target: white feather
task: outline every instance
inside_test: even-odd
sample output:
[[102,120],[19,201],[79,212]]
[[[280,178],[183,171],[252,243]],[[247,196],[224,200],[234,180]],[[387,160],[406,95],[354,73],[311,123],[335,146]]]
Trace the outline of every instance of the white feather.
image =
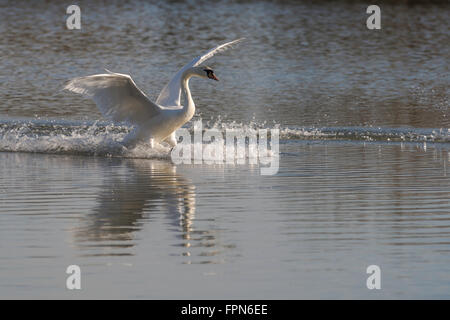
[[148,119],[156,116],[160,113],[162,109],[148,98],[136,85],[129,75],[109,72],[109,74],[100,74],[77,78],[73,79],[67,83],[64,89],[77,93],[85,95],[93,99],[103,116],[117,122],[126,121],[135,124],[140,124],[144,121],[148,121]]
[[236,40],[220,45],[208,51],[202,55],[195,58],[189,63],[187,64],[178,71],[171,80],[162,90],[157,98],[156,103],[159,105],[168,107],[173,106],[180,106],[181,104],[180,97],[181,99],[181,82],[180,84],[181,77],[184,71],[192,67],[198,66],[218,53],[223,51],[244,40],[244,37]]

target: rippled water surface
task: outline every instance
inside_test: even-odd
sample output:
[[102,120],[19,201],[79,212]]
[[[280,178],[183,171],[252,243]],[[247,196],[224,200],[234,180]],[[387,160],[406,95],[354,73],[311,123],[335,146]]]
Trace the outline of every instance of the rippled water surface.
[[[0,1],[0,199],[0,298],[450,298],[450,145],[448,5],[382,5],[382,30],[375,31],[365,28],[366,5],[358,2],[224,1],[175,2],[113,1],[103,2],[79,1],[82,13],[82,30],[66,30],[65,2]],[[245,36],[246,42],[207,61],[221,81],[192,80],[191,87],[197,110],[193,121],[185,126],[192,133],[194,120],[202,120],[204,128],[239,129],[279,128],[280,132],[279,173],[262,177],[259,164],[173,165],[167,146],[152,149],[145,143],[130,151],[120,143],[132,128],[126,124],[114,124],[101,117],[93,102],[60,89],[69,78],[102,72],[104,68],[131,75],[140,88],[153,99],[177,69],[212,46]],[[82,269],[82,291],[66,290],[66,267],[75,263]],[[382,290],[368,290],[366,268],[375,263],[382,271]]]

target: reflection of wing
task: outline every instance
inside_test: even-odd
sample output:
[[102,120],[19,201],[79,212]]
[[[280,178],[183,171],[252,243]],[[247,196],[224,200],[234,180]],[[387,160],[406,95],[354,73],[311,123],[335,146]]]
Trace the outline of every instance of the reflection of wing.
[[187,64],[177,72],[170,82],[163,88],[156,101],[157,104],[163,106],[180,106],[181,86],[180,82],[183,72],[189,68],[194,67],[199,65],[216,54],[229,48],[234,44],[240,42],[244,39],[242,38],[218,46],[210,50],[204,54],[195,58],[191,62]]
[[86,95],[92,98],[103,115],[104,116],[114,121],[128,121],[134,124],[139,124],[145,120],[146,122],[151,118],[159,114],[161,108],[149,100],[147,96],[139,89],[129,75],[114,73],[108,73],[76,78],[68,82],[64,89],[74,92]]

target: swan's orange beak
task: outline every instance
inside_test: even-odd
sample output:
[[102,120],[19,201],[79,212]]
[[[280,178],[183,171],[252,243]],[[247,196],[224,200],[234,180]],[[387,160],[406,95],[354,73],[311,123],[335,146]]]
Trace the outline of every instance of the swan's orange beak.
[[214,80],[219,81],[219,79],[214,75],[216,74],[210,73],[209,78]]

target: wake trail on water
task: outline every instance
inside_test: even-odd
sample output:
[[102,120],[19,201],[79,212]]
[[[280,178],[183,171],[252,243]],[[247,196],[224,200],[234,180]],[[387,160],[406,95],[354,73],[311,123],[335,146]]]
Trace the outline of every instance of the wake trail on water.
[[170,159],[170,148],[159,145],[152,149],[149,143],[142,143],[130,150],[120,142],[129,134],[134,128],[126,125],[119,125],[106,122],[90,121],[82,121],[78,122],[70,121],[40,120],[31,120],[29,121],[0,121],[0,151],[60,154],[83,155],[140,158],[147,158]]
[[[142,143],[130,150],[122,144],[123,139],[135,128],[125,124],[115,124],[104,121],[78,121],[35,119],[7,119],[0,121],[0,152],[23,152],[61,154],[140,158],[170,159],[170,147],[164,144],[151,148],[150,143]],[[226,130],[237,129],[244,134],[260,129],[279,129],[279,140],[287,143],[300,140],[318,140],[325,141],[338,140],[342,141],[403,142],[424,142],[450,144],[450,129],[444,128],[438,129],[404,128],[362,127],[292,127],[270,126],[265,122],[260,123],[253,121],[248,123],[226,122],[219,120],[203,121],[203,131],[213,129],[223,132],[224,138]],[[195,122],[191,122],[185,127],[194,137],[194,130]]]

